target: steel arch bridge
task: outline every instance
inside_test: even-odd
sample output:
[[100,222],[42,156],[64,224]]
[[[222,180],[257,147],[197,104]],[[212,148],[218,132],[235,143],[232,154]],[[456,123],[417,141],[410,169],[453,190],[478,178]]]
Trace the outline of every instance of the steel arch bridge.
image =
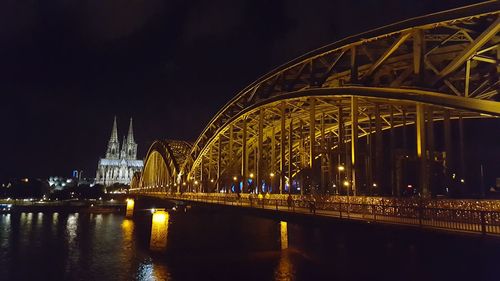
[[134,175],[131,182],[131,189],[134,190],[142,189],[148,192],[166,192],[168,189],[177,187],[177,183],[176,179],[180,172],[181,164],[185,162],[187,156],[192,146],[190,143],[184,141],[168,140],[156,140],[150,147],[146,156],[145,164],[142,172]]
[[[139,192],[261,192],[282,193],[347,192],[368,194],[372,189],[385,194],[399,195],[406,178],[413,177],[422,195],[430,195],[436,186],[448,186],[452,174],[465,172],[457,159],[462,158],[463,143],[459,141],[460,150],[453,149],[452,134],[453,129],[463,138],[463,118],[500,118],[499,86],[500,32],[499,1],[490,1],[474,5],[411,19],[347,38],[304,55],[271,71],[241,91],[215,115],[192,146],[185,144],[176,157],[168,149],[168,142],[154,142],[149,151],[144,169],[132,190]],[[439,177],[434,177],[432,167],[439,162],[445,172]]]

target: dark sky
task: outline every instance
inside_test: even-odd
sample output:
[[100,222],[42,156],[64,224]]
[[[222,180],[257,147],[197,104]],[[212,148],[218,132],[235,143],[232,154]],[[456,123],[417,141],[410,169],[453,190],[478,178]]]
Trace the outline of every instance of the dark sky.
[[87,176],[94,176],[98,158],[104,154],[111,130],[113,115],[117,116],[120,137],[126,133],[129,117],[134,117],[135,138],[139,145],[139,156],[143,158],[150,143],[157,138],[194,140],[214,114],[236,93],[261,75],[273,68],[309,51],[353,34],[411,17],[461,6],[479,1],[389,0],[304,1],[218,0],[205,1],[115,0],[92,0],[86,1],[64,0],[39,1],[31,0],[5,0],[0,2],[0,103],[1,152],[0,178],[15,177],[46,177],[50,175],[69,175],[72,169],[83,169]]

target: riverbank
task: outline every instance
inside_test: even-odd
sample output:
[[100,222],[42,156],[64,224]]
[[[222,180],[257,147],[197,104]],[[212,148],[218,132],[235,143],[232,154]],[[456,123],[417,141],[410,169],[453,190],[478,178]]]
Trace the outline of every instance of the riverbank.
[[0,206],[4,206],[6,208],[0,208],[0,213],[29,212],[78,212],[101,213],[115,213],[124,212],[127,203],[123,200],[92,200],[94,199],[86,200],[75,200],[53,201],[34,201],[25,199],[23,200],[0,200]]

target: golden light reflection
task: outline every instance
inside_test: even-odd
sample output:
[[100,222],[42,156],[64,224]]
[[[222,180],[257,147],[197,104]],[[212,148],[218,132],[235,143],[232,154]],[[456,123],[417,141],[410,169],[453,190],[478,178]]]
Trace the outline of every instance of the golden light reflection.
[[126,202],[127,202],[126,213],[126,217],[129,218],[133,216],[134,206],[135,202],[134,199],[127,199]]
[[280,221],[280,233],[281,249],[283,250],[288,248],[288,233],[287,222],[285,221]]
[[286,251],[281,252],[281,253],[279,262],[275,270],[274,275],[274,280],[277,281],[291,281],[296,279],[296,274],[291,257],[291,252],[287,251]]
[[152,219],[151,234],[150,245],[150,249],[155,250],[165,250],[167,245],[168,228],[169,218],[169,213],[161,209],[157,209],[153,214]]
[[124,240],[125,241],[127,242],[132,241],[133,232],[134,228],[134,224],[133,221],[125,219],[126,220],[123,220],[121,225],[122,227],[123,234]]

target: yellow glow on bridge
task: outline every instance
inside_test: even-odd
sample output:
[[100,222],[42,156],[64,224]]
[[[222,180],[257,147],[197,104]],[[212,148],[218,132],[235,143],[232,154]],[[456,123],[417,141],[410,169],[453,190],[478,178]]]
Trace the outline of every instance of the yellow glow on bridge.
[[280,233],[281,249],[283,250],[288,248],[288,233],[287,222],[285,221],[280,221]]
[[167,245],[168,228],[169,218],[169,213],[165,211],[160,209],[155,211],[152,216],[151,236],[150,245],[151,250],[165,250]]
[[135,203],[134,199],[127,198],[129,199],[126,200],[127,204],[126,211],[126,216],[127,218],[131,218],[133,215],[134,207]]

